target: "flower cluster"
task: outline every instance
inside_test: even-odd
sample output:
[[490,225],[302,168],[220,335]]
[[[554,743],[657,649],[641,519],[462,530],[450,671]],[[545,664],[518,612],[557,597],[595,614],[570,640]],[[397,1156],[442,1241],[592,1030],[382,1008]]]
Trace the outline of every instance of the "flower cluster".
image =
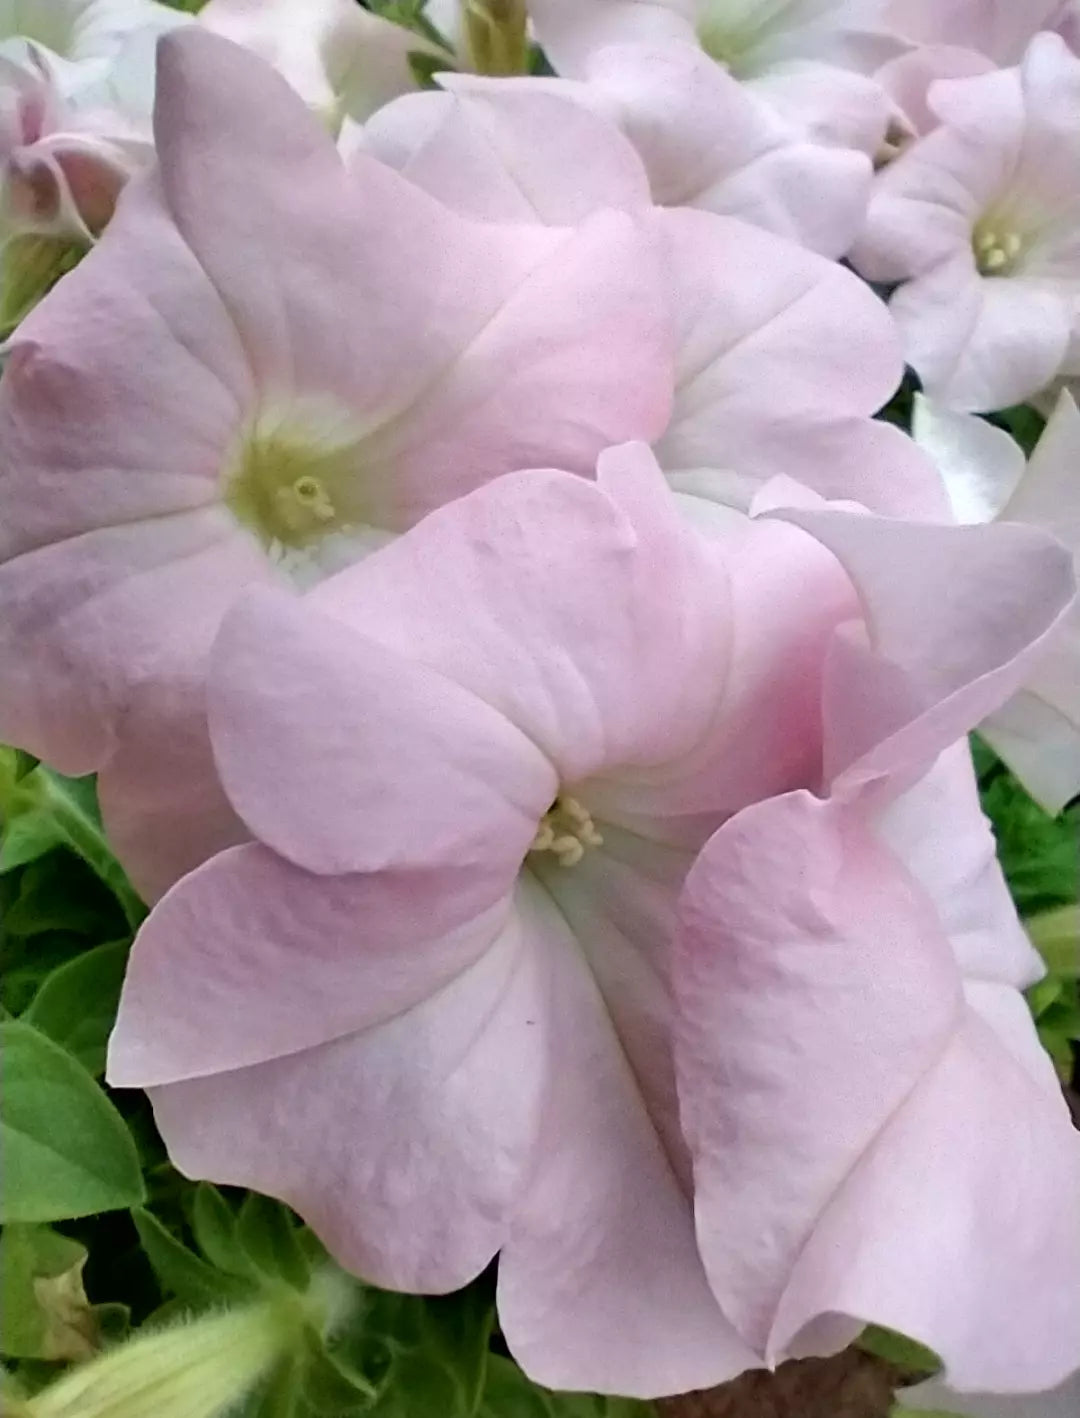
[[[0,736],[72,775],[96,773],[109,838],[152,909],[134,948],[109,1056],[112,1084],[148,1089],[173,1161],[187,1175],[259,1189],[293,1205],[345,1267],[380,1286],[431,1294],[460,1288],[498,1256],[500,1328],[523,1369],[546,1386],[653,1397],[714,1385],[747,1369],[841,1349],[873,1322],[930,1345],[959,1390],[1031,1391],[1060,1383],[1080,1356],[1080,1141],[1021,994],[1043,968],[1012,906],[978,800],[966,735],[977,726],[1052,810],[1080,791],[1080,415],[1065,385],[1080,369],[1080,5],[1044,0],[431,0],[379,15],[348,0],[211,0],[193,20],[147,0],[20,0],[0,71],[4,307],[12,325],[0,389]],[[980,416],[1026,400],[1054,410],[1030,462],[1009,435]],[[907,363],[921,380],[909,435],[897,401]]]

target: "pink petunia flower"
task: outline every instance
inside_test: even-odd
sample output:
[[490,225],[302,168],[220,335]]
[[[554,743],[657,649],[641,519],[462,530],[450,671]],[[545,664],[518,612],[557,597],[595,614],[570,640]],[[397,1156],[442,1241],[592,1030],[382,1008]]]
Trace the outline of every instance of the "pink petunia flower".
[[[513,474],[437,511],[383,551],[296,598],[261,588],[231,610],[216,641],[209,679],[211,736],[225,789],[255,840],[220,854],[172,889],[136,941],[109,1060],[114,1085],[148,1087],[174,1161],[185,1173],[255,1187],[295,1205],[347,1266],[381,1285],[431,1292],[459,1287],[499,1253],[499,1323],[517,1359],[542,1384],[649,1396],[705,1386],[790,1351],[811,1317],[831,1310],[891,1321],[896,1257],[903,1256],[914,1333],[938,1343],[960,1376],[1052,1380],[1074,1342],[1080,1272],[1066,1208],[1080,1174],[1080,1142],[1050,1090],[1016,986],[1033,976],[1033,959],[997,869],[962,746],[936,769],[938,753],[1014,687],[1073,591],[1068,555],[1031,529],[921,526],[815,506],[733,521],[723,536],[704,537],[683,520],[650,453],[639,444],[602,454],[596,483],[554,471]],[[980,1227],[952,1224],[955,1210],[974,1216],[1004,1186],[1026,1227],[987,1243]],[[1049,1298],[1014,1333],[1010,1297],[1029,1288],[1034,1266]],[[885,1123],[906,1157],[867,1173],[864,1151]],[[811,1237],[821,1257],[788,1295],[782,1279]],[[931,1116],[903,1106],[924,1073]],[[1016,1127],[1030,1127],[1031,1144],[1004,1167]],[[853,1204],[841,1184],[854,1166],[867,1200]],[[960,1000],[965,979],[987,1017],[981,1025]],[[951,1236],[942,1258],[921,1237],[936,1229]],[[827,1204],[836,1192],[845,1226],[835,1237]],[[969,1114],[978,1136],[939,1128]],[[828,1349],[836,1329],[799,1340]]]
[[149,143],[140,143],[118,113],[79,110],[63,99],[44,63],[37,55],[24,68],[0,56],[0,241],[28,234],[65,237],[90,243],[110,219],[121,188],[134,171],[153,154]]
[[928,101],[940,124],[877,176],[866,232],[853,253],[856,266],[869,280],[901,284],[890,305],[904,338],[907,355],[931,398],[963,410],[992,410],[1031,398],[1060,376],[1080,373],[1080,309],[1075,292],[1080,271],[1080,188],[1075,179],[1080,156],[1080,62],[1057,36],[1044,34],[1033,40],[1019,68],[932,85]]
[[667,423],[672,383],[670,317],[652,244],[625,213],[603,213],[571,230],[469,223],[370,159],[346,173],[330,138],[293,92],[262,61],[192,26],[162,42],[156,128],[160,172],[130,185],[101,243],[17,330],[0,388],[3,518],[0,540],[0,596],[5,604],[0,733],[72,773],[100,770],[103,803],[116,844],[144,890],[155,892],[230,831],[199,725],[203,661],[223,613],[244,585],[307,583],[397,534],[432,508],[509,470],[550,460],[589,476],[599,450],[628,436],[655,438]]

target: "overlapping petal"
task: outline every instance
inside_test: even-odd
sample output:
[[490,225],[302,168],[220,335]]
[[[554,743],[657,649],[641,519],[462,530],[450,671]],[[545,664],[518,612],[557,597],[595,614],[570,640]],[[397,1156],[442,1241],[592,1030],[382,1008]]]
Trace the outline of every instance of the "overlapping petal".
[[[1076,1360],[1079,1234],[1071,1216],[1080,1170],[1080,1146],[1020,995],[1006,985],[973,982],[963,993],[946,932],[929,898],[851,809],[797,795],[748,810],[720,831],[693,870],[684,895],[675,980],[680,1007],[676,1058],[686,1127],[694,1154],[699,1239],[713,1289],[743,1335],[772,1358],[848,1342],[866,1320],[894,1327],[941,1352],[958,1386],[1038,1387],[1056,1383]],[[978,1142],[972,1147],[955,1145],[958,1118]],[[1022,1322],[1014,1314],[1017,1294],[1026,1297]]]

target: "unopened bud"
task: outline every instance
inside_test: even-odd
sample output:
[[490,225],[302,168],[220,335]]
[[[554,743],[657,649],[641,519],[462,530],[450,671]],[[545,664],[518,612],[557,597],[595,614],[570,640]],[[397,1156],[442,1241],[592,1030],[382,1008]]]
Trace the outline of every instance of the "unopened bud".
[[461,0],[468,53],[473,69],[480,74],[498,76],[520,75],[528,72],[529,46],[527,31],[528,20],[526,0]]
[[74,1369],[30,1399],[16,1402],[17,1418],[152,1418],[218,1418],[238,1405],[277,1364],[296,1350],[306,1325],[327,1323],[327,1296],[286,1291],[248,1305],[206,1315],[143,1334]]

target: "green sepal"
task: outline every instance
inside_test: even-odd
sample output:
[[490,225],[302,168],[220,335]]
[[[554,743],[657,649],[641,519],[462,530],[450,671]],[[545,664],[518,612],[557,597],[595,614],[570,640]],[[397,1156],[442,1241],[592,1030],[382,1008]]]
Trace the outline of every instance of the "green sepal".
[[142,1246],[164,1292],[172,1296],[186,1308],[195,1311],[218,1307],[223,1303],[249,1301],[258,1295],[259,1287],[257,1283],[215,1268],[197,1255],[176,1238],[152,1213],[142,1208],[135,1208],[132,1215]]

